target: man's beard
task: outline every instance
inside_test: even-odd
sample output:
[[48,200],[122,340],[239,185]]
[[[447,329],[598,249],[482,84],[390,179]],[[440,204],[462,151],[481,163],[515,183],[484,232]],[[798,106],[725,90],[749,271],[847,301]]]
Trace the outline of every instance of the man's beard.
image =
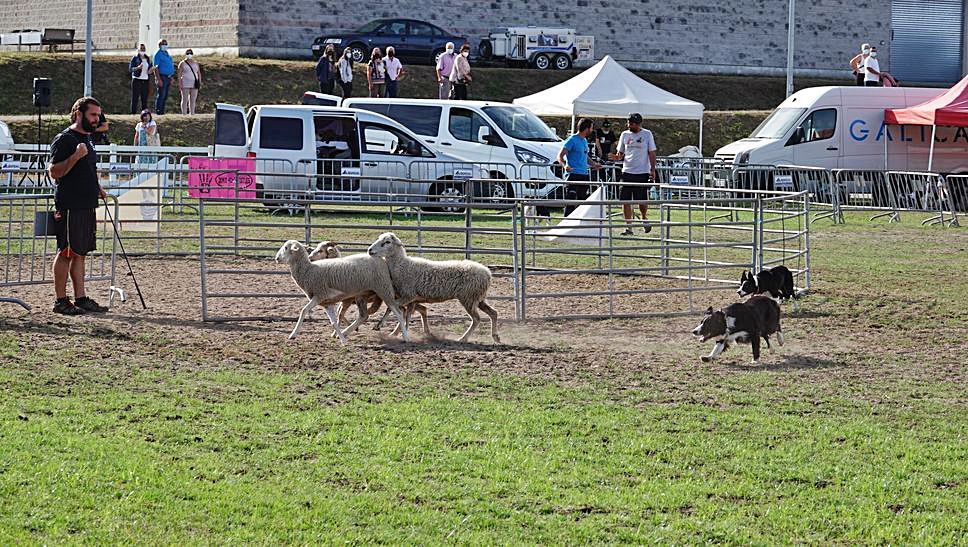
[[81,126],[84,131],[91,133],[95,131],[100,124],[99,121],[97,124],[93,124],[85,117],[81,119]]

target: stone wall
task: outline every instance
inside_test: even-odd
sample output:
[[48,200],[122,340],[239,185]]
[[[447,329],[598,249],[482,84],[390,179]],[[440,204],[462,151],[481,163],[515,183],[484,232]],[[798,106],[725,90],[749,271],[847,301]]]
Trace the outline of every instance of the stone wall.
[[[469,37],[474,47],[490,27],[528,24],[571,27],[595,37],[597,58],[607,53],[629,66],[678,72],[781,73],[786,63],[787,37],[787,2],[783,0],[734,0],[729,2],[645,0],[575,0],[568,2],[548,0],[488,0],[478,1],[364,0],[240,0],[239,45],[242,54],[273,56],[308,56],[312,40],[319,34],[354,28],[371,19],[387,17],[410,17],[428,20],[446,29]],[[797,2],[795,62],[800,74],[846,74],[846,63],[864,41],[880,46],[882,66],[889,66],[890,18],[891,7],[888,1],[818,0]]]
[[[377,17],[411,17],[428,20],[446,29],[467,36],[474,47],[490,27],[527,24],[574,27],[579,33],[595,35],[597,57],[609,54],[631,67],[678,72],[762,74],[782,74],[786,61],[787,0],[733,0],[729,2],[645,0],[466,0],[161,0],[161,34],[169,39],[175,53],[188,46],[200,53],[210,52],[272,57],[309,57],[311,41],[319,34],[351,29]],[[800,75],[847,75],[846,63],[864,40],[880,46],[882,66],[890,67],[890,1],[804,0],[798,2],[795,62]],[[0,33],[20,28],[73,27],[83,38],[84,24],[83,2],[63,0],[0,0]],[[137,40],[140,1],[98,0],[95,4],[94,40],[96,49],[130,51]]]

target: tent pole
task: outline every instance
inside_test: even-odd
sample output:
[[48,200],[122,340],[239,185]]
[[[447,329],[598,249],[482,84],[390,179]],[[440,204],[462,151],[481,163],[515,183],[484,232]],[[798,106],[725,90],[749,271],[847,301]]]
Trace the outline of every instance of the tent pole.
[[937,125],[932,125],[931,140],[929,150],[929,156],[927,170],[929,172],[931,172],[933,163],[933,154],[935,143],[936,129]]
[[573,111],[571,118],[571,126],[570,133],[574,133],[575,132],[576,122],[576,118],[574,110]]
[[699,120],[699,152],[702,157],[703,135],[703,119],[702,116]]
[[[888,142],[889,140],[887,135],[885,134],[884,143],[884,169],[885,171],[889,170],[888,153]],[[888,125],[885,125],[885,133],[889,131]]]

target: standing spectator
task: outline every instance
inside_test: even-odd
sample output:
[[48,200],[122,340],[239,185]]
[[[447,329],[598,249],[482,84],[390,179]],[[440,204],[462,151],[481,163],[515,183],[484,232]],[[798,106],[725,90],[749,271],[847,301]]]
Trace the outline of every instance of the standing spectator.
[[371,54],[371,59],[367,65],[367,76],[369,93],[369,97],[374,97],[379,98],[385,96],[385,87],[386,69],[385,64],[382,58],[382,54],[380,48],[374,48]]
[[129,70],[131,74],[131,114],[135,114],[139,111],[138,102],[140,99],[140,110],[148,108],[147,102],[148,98],[149,76],[152,67],[152,63],[146,52],[145,44],[140,44],[129,64]]
[[166,103],[169,93],[170,87],[173,82],[175,71],[174,63],[168,52],[168,41],[162,38],[159,42],[159,49],[154,56],[155,80],[157,91],[155,110],[157,114],[162,115],[166,112]]
[[460,54],[455,60],[453,68],[450,75],[450,80],[452,87],[453,98],[457,100],[467,100],[468,96],[468,86],[472,80],[471,71],[468,59],[470,50],[468,43],[461,46]]
[[352,51],[348,46],[344,51],[342,56],[338,64],[338,71],[343,98],[345,99],[350,97],[352,93],[353,68]]
[[[56,136],[50,146],[49,176],[56,181],[54,218],[57,241],[57,253],[53,262],[54,291],[56,300],[53,309],[55,313],[67,315],[80,315],[88,312],[101,313],[109,311],[85,294],[85,256],[96,248],[96,211],[99,199],[107,198],[99,183],[97,172],[97,155],[90,136],[98,127],[101,110],[100,103],[92,97],[82,97],[75,102],[71,110],[71,125]],[[75,298],[73,303],[66,293],[68,276],[71,280]]]
[[[570,200],[586,200],[589,194],[590,168],[599,169],[600,165],[596,162],[589,162],[589,144],[587,139],[593,132],[593,123],[591,119],[583,118],[578,121],[577,132],[565,140],[556,160],[562,165],[568,182],[566,193],[566,198]],[[578,205],[571,204],[565,207],[564,215],[568,216]]]
[[101,144],[109,146],[110,142],[108,135],[109,127],[109,122],[102,111],[99,116],[98,124],[91,136],[91,140],[93,144],[97,145]]
[[386,96],[390,98],[397,97],[398,93],[398,82],[405,76],[406,72],[400,60],[395,55],[395,48],[391,46],[386,49],[387,56],[385,63],[387,81],[386,84]]
[[[156,147],[161,146],[160,134],[156,123],[152,118],[151,112],[145,108],[140,115],[140,120],[135,129],[133,145],[141,147]],[[157,157],[152,155],[140,155],[138,158],[138,163],[153,163],[157,162]]]
[[445,53],[441,54],[436,64],[436,70],[439,87],[439,99],[449,99],[450,97],[452,88],[450,80],[450,76],[457,56],[455,54],[453,42],[447,42]]
[[[619,136],[617,152],[613,154],[611,159],[623,162],[621,180],[632,184],[622,186],[620,192],[620,201],[643,201],[649,198],[646,186],[641,186],[655,180],[656,174],[656,147],[652,132],[641,127],[643,117],[638,113],[633,113],[629,115],[627,123],[628,129]],[[630,204],[623,204],[623,214],[627,227],[621,235],[632,235],[632,208]],[[647,221],[648,205],[640,202],[639,207],[643,224]],[[650,233],[651,225],[645,224],[644,229],[645,233]]]
[[864,86],[873,87],[881,86],[881,74],[879,64],[877,60],[877,48],[872,46],[870,52],[870,54],[864,65],[865,71],[865,75]]
[[318,83],[319,93],[332,94],[335,79],[334,68],[334,46],[330,44],[325,47],[324,52],[319,58],[315,67],[315,72]]
[[617,139],[616,135],[609,120],[605,120],[602,124],[602,127],[596,130],[595,134],[596,144],[598,148],[598,156],[601,158],[608,158],[612,152],[612,148]]
[[861,47],[861,52],[850,60],[850,66],[855,76],[856,86],[864,86],[866,69],[865,68],[865,63],[869,56],[871,50],[871,46],[865,42]]
[[179,87],[181,94],[181,114],[195,115],[196,104],[198,92],[201,86],[201,71],[200,66],[193,58],[193,53],[192,49],[186,49],[185,59],[179,63],[177,72],[178,76]]

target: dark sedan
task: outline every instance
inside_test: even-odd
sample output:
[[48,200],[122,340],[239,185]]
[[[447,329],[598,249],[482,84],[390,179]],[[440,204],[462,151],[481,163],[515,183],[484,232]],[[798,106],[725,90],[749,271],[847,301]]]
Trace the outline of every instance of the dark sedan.
[[338,57],[346,47],[351,48],[354,62],[363,62],[369,59],[372,48],[379,47],[385,52],[386,46],[394,46],[398,58],[411,63],[434,63],[436,59],[443,51],[447,42],[453,42],[457,48],[468,40],[464,37],[455,35],[427,22],[409,19],[380,19],[369,22],[355,31],[342,34],[326,35],[316,38],[312,46],[313,57],[319,59],[327,45],[333,45]]

